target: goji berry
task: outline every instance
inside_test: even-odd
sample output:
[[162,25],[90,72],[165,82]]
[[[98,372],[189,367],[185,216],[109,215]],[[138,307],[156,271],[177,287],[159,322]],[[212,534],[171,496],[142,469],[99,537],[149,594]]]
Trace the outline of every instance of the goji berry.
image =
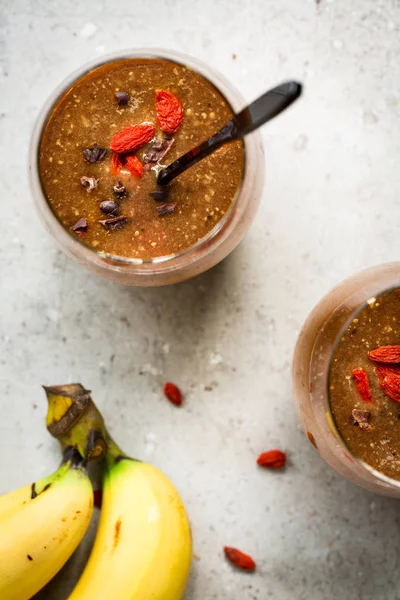
[[267,451],[260,454],[257,460],[257,464],[260,466],[275,469],[283,468],[285,466],[286,458],[286,454],[279,450],[274,449],[274,450]]
[[123,154],[136,151],[146,144],[154,137],[155,131],[154,125],[150,123],[142,123],[123,129],[114,135],[109,146],[115,153]]
[[375,370],[380,380],[381,379],[385,378],[387,375],[391,374],[395,374],[400,375],[400,368],[398,367],[389,367],[381,365],[377,365]]
[[400,363],[400,345],[389,345],[387,346],[382,346],[374,350],[369,353],[369,358],[374,361],[385,363]]
[[100,489],[98,489],[93,491],[93,498],[94,506],[100,509],[101,509],[102,505],[102,490]]
[[380,385],[385,394],[390,398],[396,402],[400,402],[400,375],[396,374],[388,374],[384,379],[380,381]]
[[164,386],[164,393],[168,400],[172,403],[178,406],[182,405],[182,395],[180,389],[174,384],[170,382],[167,382]]
[[113,176],[117,176],[119,173],[123,165],[121,159],[121,157],[116,153],[114,153],[111,160],[111,171]]
[[144,168],[142,164],[138,158],[134,155],[129,155],[125,157],[124,162],[124,166],[129,170],[132,175],[138,178],[142,178],[144,170]]
[[229,547],[224,547],[224,552],[227,559],[238,568],[249,571],[254,571],[256,568],[256,564],[252,557],[246,554],[235,548]]
[[176,133],[182,122],[183,118],[183,111],[181,103],[177,97],[171,92],[164,90],[159,90],[156,95],[155,103],[157,120],[162,131],[170,135]]
[[352,375],[356,385],[358,392],[362,399],[366,402],[370,402],[372,398],[372,394],[367,374],[364,369],[360,368],[353,370]]

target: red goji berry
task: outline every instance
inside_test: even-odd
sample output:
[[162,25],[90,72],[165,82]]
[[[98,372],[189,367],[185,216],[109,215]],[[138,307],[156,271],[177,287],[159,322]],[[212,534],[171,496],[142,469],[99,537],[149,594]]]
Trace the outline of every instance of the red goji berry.
[[161,130],[170,135],[176,133],[182,122],[183,118],[183,111],[181,103],[177,97],[171,92],[164,90],[159,90],[156,95],[155,103],[156,107],[156,116]]
[[182,395],[180,389],[174,384],[170,382],[167,382],[164,386],[164,393],[168,400],[172,403],[178,406],[182,405]]
[[391,374],[400,375],[400,368],[398,367],[389,367],[381,365],[377,365],[375,370],[379,378],[380,379],[384,379],[387,375]]
[[229,547],[224,547],[224,552],[227,559],[238,568],[249,571],[254,571],[256,568],[256,564],[252,557],[246,554],[235,548]]
[[93,498],[94,506],[100,509],[101,509],[102,505],[102,490],[100,489],[98,489],[93,491]]
[[116,153],[123,154],[136,151],[146,144],[154,137],[155,131],[154,125],[150,123],[144,123],[132,126],[131,126],[121,130],[113,136],[109,147]]
[[144,168],[142,164],[138,158],[134,155],[129,155],[125,157],[124,162],[124,166],[129,170],[132,175],[138,178],[142,178],[144,170]]
[[273,469],[277,469],[285,467],[286,458],[286,454],[279,450],[274,449],[274,450],[267,451],[260,454],[257,460],[257,463],[259,466],[266,467]]
[[116,153],[114,153],[111,160],[111,171],[113,176],[117,176],[123,166],[121,159],[121,157]]
[[362,399],[366,402],[371,402],[372,394],[367,374],[364,369],[360,368],[353,370],[352,375],[356,385],[358,392]]
[[374,361],[378,362],[387,363],[400,363],[400,345],[390,345],[386,346],[382,346],[374,350],[369,353],[369,358]]
[[384,377],[384,379],[380,381],[380,386],[386,395],[393,400],[400,403],[400,375],[391,373]]

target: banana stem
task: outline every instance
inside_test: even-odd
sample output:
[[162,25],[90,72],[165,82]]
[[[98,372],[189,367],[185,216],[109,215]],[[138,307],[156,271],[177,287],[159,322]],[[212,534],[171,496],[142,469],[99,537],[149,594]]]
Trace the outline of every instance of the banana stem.
[[63,451],[68,448],[76,448],[84,458],[89,461],[95,459],[105,457],[107,469],[123,458],[129,458],[116,444],[106,429],[103,418],[90,396],[90,392],[80,384],[67,384],[65,385],[48,387],[44,388],[47,395],[48,403],[47,426],[51,434],[59,440]]
[[111,467],[122,459],[130,459],[130,457],[125,454],[114,441],[111,437],[106,429],[105,430],[107,449],[105,456],[105,461],[107,468]]
[[58,439],[63,450],[68,447],[75,447],[87,461],[104,456],[107,448],[107,436],[103,418],[91,398],[90,393],[80,384],[68,384],[59,386],[45,387],[48,402],[47,425],[49,432]]

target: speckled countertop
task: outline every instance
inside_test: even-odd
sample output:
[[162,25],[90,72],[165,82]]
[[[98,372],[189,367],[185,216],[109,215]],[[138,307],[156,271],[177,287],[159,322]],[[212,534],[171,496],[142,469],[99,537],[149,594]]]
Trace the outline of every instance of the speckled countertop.
[[[0,315],[0,491],[6,491],[48,473],[58,463],[58,449],[44,428],[45,399],[40,385],[78,380],[91,389],[115,436],[128,453],[151,461],[169,475],[181,491],[192,520],[196,554],[186,600],[399,599],[400,512],[398,502],[370,494],[341,479],[322,462],[300,430],[291,397],[290,362],[299,327],[314,304],[336,282],[366,266],[400,258],[400,192],[400,6],[396,0],[225,0],[136,2],[17,0],[0,3],[0,182],[2,209],[0,245],[1,310]],[[264,129],[267,178],[260,214],[244,242],[223,264],[195,280],[165,289],[133,289],[112,284],[88,274],[57,251],[36,217],[27,181],[26,154],[33,121],[46,97],[67,74],[87,60],[112,50],[135,46],[161,46],[189,52],[226,74],[249,100],[270,86],[290,76],[305,82],[304,100]],[[37,599],[66,599],[90,543],[88,539],[57,579]],[[252,554],[260,565],[251,576],[235,572],[222,558],[224,544],[238,546]],[[257,470],[255,460],[260,451],[277,446],[288,451],[289,465],[284,474]],[[185,392],[185,406],[179,411],[163,399],[160,386],[167,379],[178,382]]]

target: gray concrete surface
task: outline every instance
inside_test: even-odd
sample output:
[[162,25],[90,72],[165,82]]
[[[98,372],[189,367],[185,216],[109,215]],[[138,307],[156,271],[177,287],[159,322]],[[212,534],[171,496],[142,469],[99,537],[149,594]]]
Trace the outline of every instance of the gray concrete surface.
[[[290,361],[300,325],[316,301],[336,282],[364,267],[399,258],[400,136],[400,4],[394,0],[202,0],[106,1],[0,0],[0,181],[1,199],[0,272],[1,299],[0,324],[0,492],[6,491],[48,473],[58,463],[58,448],[44,429],[45,398],[40,385],[79,380],[91,389],[115,436],[128,453],[153,462],[170,476],[181,491],[192,520],[196,554],[186,600],[303,600],[390,600],[399,599],[399,506],[396,501],[375,496],[341,479],[323,463],[300,431],[291,398]],[[235,83],[249,100],[271,85],[291,76],[305,83],[304,101],[263,130],[266,149],[267,183],[258,218],[244,242],[224,263],[197,279],[166,289],[128,289],[89,275],[58,252],[36,218],[27,182],[26,154],[33,121],[49,92],[71,71],[87,60],[108,51],[135,46],[161,46],[189,52],[219,69]],[[37,598],[63,600],[68,595],[89,545],[89,539],[56,580]],[[223,559],[222,546],[236,545],[255,556],[259,568],[253,576],[235,572]],[[287,450],[290,464],[284,474],[257,470],[255,460],[260,451],[277,446]],[[160,390],[166,378],[179,383],[185,393],[185,405],[180,411],[166,402]]]

